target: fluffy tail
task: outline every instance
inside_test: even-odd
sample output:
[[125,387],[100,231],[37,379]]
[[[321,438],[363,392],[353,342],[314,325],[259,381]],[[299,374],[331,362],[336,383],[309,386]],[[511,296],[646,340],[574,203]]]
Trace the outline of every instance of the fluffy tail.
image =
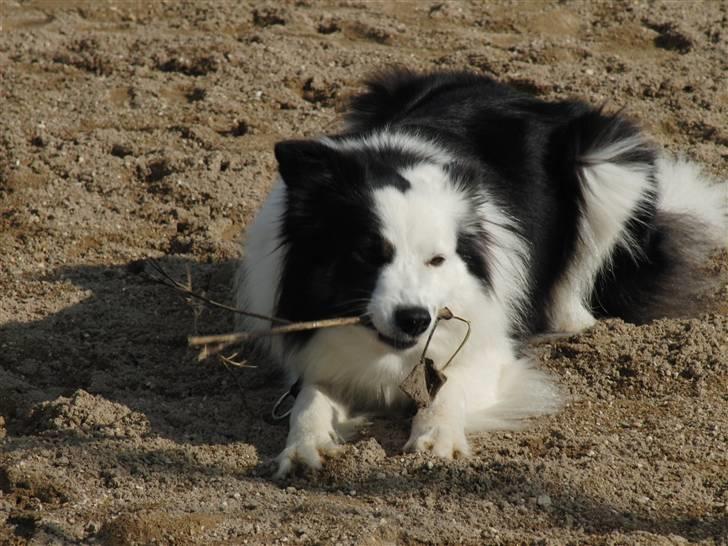
[[522,358],[505,368],[500,380],[499,391],[500,401],[484,410],[468,415],[466,421],[467,432],[478,432],[488,430],[516,430],[522,428],[526,423],[525,419],[553,413],[559,410],[563,403],[563,398],[559,390],[549,376],[544,372],[536,368],[530,359]]
[[609,266],[599,273],[592,296],[592,307],[601,315],[616,316],[638,324],[660,317],[689,315],[696,311],[699,295],[721,280],[710,276],[706,268],[706,262],[713,251],[728,247],[728,182],[713,181],[703,174],[695,163],[663,156],[656,160],[657,201],[656,213],[647,230],[642,226],[637,253],[617,249]]

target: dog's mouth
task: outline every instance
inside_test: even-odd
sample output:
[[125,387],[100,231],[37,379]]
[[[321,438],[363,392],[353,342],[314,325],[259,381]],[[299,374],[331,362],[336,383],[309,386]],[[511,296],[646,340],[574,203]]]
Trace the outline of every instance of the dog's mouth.
[[398,350],[404,350],[409,349],[413,347],[417,344],[417,338],[393,338],[386,336],[380,332],[377,331],[378,339],[388,345]]
[[378,340],[383,343],[397,350],[405,350],[413,347],[418,343],[418,338],[406,337],[390,337],[380,332],[374,325],[370,319],[366,318],[362,321],[362,325],[376,333]]

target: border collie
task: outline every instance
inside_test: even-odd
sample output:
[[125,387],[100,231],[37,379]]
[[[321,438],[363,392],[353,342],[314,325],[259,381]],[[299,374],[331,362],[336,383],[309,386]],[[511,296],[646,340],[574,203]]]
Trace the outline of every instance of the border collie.
[[[236,283],[239,307],[295,322],[359,314],[365,324],[267,338],[267,354],[283,366],[296,390],[286,447],[278,458],[278,476],[287,474],[295,462],[319,469],[322,454],[333,450],[367,414],[406,408],[408,400],[398,386],[417,364],[439,308],[446,307],[471,322],[471,338],[445,372],[447,379],[429,406],[417,411],[405,449],[430,452],[446,458],[470,453],[466,433],[515,426],[522,418],[550,413],[560,407],[560,394],[548,376],[523,355],[527,337],[542,332],[577,332],[593,325],[597,317],[614,316],[640,323],[685,305],[705,249],[727,246],[728,184],[709,181],[695,165],[660,153],[633,122],[577,101],[545,102],[481,75],[456,72],[422,74],[396,69],[372,79],[364,93],[353,98],[343,133],[311,140],[287,140],[274,146],[280,177],[247,234],[245,253]],[[437,327],[427,353],[437,365],[447,361],[464,336],[464,324],[449,320]],[[260,319],[243,319],[244,329],[268,329],[272,324]]]

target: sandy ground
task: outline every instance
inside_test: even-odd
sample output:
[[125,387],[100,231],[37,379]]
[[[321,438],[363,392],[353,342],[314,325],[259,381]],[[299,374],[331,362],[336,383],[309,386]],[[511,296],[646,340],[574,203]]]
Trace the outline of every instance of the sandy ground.
[[144,277],[144,258],[155,257],[180,280],[189,271],[195,288],[227,301],[239,236],[269,189],[274,169],[272,145],[278,139],[335,131],[340,111],[365,74],[394,62],[417,68],[463,68],[490,74],[549,99],[576,96],[632,114],[667,149],[692,156],[716,176],[728,172],[728,4],[721,0],[682,2],[605,1],[382,2],[302,0],[284,3],[0,0],[0,543],[198,544],[203,543],[302,544],[639,544],[728,543],[728,257],[724,253],[708,265],[724,282],[706,297],[709,313],[640,326],[606,320],[582,335],[538,344],[533,353],[572,397],[561,414],[538,420],[524,431],[475,436],[472,459],[449,462],[399,452],[407,436],[407,422],[377,421],[320,473],[274,482],[270,460],[283,445],[286,425],[268,423],[266,416],[282,385],[267,369],[227,369],[216,361],[198,363],[186,344],[187,334],[228,330],[233,320],[222,311],[203,310]]

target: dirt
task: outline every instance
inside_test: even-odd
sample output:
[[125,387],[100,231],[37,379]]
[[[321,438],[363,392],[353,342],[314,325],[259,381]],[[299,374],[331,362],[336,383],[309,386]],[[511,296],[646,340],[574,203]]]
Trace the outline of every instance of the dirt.
[[474,436],[472,458],[450,462],[400,452],[408,431],[405,420],[375,421],[318,474],[298,474],[284,481],[273,481],[271,460],[284,443],[287,428],[266,418],[282,384],[263,362],[256,368],[227,368],[216,360],[200,362],[186,346],[186,335],[230,330],[233,318],[223,311],[206,309],[149,280],[147,258],[154,257],[174,276],[215,298],[229,302],[230,277],[240,252],[237,241],[270,187],[275,168],[271,145],[277,140],[334,131],[347,100],[366,74],[393,63],[421,69],[462,68],[493,75],[549,100],[576,96],[635,117],[666,149],[692,157],[718,177],[728,172],[728,5],[724,2],[560,1],[284,2],[129,2],[1,0],[0,13],[0,543],[487,544],[727,544],[728,535],[728,254],[719,255],[708,265],[723,283],[707,295],[704,314],[636,326],[609,319],[581,335],[535,343],[533,353],[563,386],[571,400],[560,414],[535,421],[523,430]]

